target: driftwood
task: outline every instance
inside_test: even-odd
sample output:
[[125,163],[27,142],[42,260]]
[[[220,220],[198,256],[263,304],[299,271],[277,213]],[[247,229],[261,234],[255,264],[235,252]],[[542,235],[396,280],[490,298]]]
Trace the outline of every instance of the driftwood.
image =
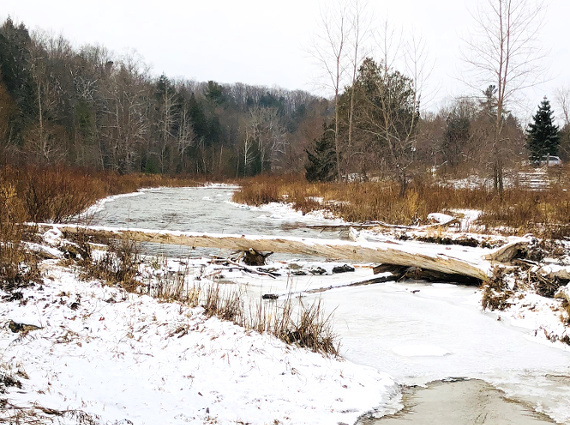
[[477,285],[482,281],[477,278],[456,273],[452,274],[448,273],[444,273],[434,270],[430,270],[412,266],[410,267],[388,264],[383,264],[373,268],[374,274],[385,273],[389,272],[391,275],[390,280],[403,280],[407,279],[414,280],[423,280],[431,282],[450,282],[471,285]]
[[274,252],[264,253],[260,252],[252,248],[247,249],[249,250],[243,251],[243,260],[246,265],[253,266],[262,266],[266,264],[266,258]]
[[526,250],[528,245],[528,241],[524,240],[517,241],[506,244],[499,248],[484,256],[485,259],[492,262],[508,263],[510,262]]
[[[380,283],[390,282],[395,280],[393,275],[386,276],[382,276],[351,282],[347,284],[322,287],[305,290],[295,294],[296,295],[308,294],[321,293],[330,290],[349,287],[359,286],[363,286]],[[262,299],[269,300],[275,300],[283,296],[289,296],[293,295],[292,293],[280,294],[271,293],[267,293],[262,295]]]
[[299,254],[377,264],[382,263],[431,270],[446,274],[466,276],[484,281],[488,276],[490,265],[489,261],[505,261],[524,244],[519,241],[516,250],[513,245],[501,248],[480,261],[474,262],[454,257],[448,253],[433,253],[433,245],[428,249],[422,249],[416,245],[412,251],[404,244],[360,241],[356,242],[335,240],[266,236],[215,234],[135,229],[113,229],[95,226],[57,225],[38,225],[43,228],[56,227],[63,232],[80,233],[86,236],[126,239],[142,242],[148,242],[181,245],[193,247],[206,247],[244,251],[254,250],[258,252],[277,252]]

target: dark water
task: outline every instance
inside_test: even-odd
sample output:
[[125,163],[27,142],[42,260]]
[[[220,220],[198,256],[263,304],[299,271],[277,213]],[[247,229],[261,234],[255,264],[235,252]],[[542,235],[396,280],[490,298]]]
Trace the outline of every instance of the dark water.
[[477,424],[496,425],[530,425],[551,424],[556,423],[545,415],[537,413],[529,407],[521,403],[516,402],[505,397],[504,393],[481,380],[462,380],[450,382],[437,381],[429,384],[424,388],[415,387],[404,390],[403,397],[405,408],[397,414],[377,419],[362,418],[357,425],[393,425],[402,424],[427,425],[473,425]]

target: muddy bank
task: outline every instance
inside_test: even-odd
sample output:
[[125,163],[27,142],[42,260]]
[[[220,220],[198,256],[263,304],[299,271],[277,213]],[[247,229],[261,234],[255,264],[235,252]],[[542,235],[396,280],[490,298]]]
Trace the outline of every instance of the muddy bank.
[[528,425],[551,424],[555,423],[544,415],[537,413],[527,406],[506,398],[503,392],[480,380],[460,380],[456,381],[438,381],[428,384],[426,388],[414,387],[405,389],[403,393],[403,402],[406,408],[394,415],[378,419],[368,418],[363,418],[355,425],[395,425],[399,424],[430,425],[473,425],[477,424],[502,425]]

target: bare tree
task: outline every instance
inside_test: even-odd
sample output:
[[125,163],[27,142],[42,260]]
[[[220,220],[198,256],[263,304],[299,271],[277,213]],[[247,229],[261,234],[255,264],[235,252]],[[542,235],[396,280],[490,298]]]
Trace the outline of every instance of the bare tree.
[[157,134],[158,138],[157,143],[157,153],[159,161],[161,174],[167,172],[171,172],[171,164],[174,153],[174,146],[178,144],[177,136],[175,128],[179,120],[179,104],[176,91],[174,85],[170,82],[166,76],[162,75],[157,82],[157,109],[158,115],[156,118]]
[[63,80],[67,73],[68,69],[57,69],[55,65],[65,66],[62,64],[69,63],[65,59],[71,57],[71,45],[62,36],[56,37],[44,32],[35,32],[33,36],[33,43],[30,50],[30,57],[31,75],[33,80],[36,98],[37,118],[36,124],[30,130],[26,142],[28,152],[41,162],[50,163],[59,161],[64,157],[66,149],[62,135],[64,131],[61,127],[54,124],[57,119],[66,94],[66,85]]
[[177,151],[180,165],[183,170],[187,168],[185,163],[187,150],[196,143],[196,137],[190,115],[190,112],[187,104],[183,104],[182,107],[179,118],[179,126],[177,138]]
[[562,125],[560,125],[560,143],[559,152],[563,160],[568,161],[570,158],[570,87],[566,86],[557,90],[556,97],[559,109],[563,112],[561,117]]
[[340,157],[340,148],[339,127],[340,123],[339,108],[339,101],[342,88],[344,84],[348,67],[348,61],[346,44],[350,25],[347,18],[348,15],[346,2],[342,0],[338,0],[337,7],[327,7],[326,13],[322,13],[321,18],[322,33],[317,36],[318,38],[312,52],[324,70],[328,80],[327,87],[333,90],[334,94],[335,120],[335,143],[337,170],[337,178],[341,181],[342,175]]
[[495,113],[490,152],[495,189],[502,195],[504,186],[503,179],[504,157],[501,147],[505,142],[503,132],[504,124],[507,113],[506,107],[519,90],[534,85],[542,56],[537,44],[537,37],[544,8],[542,4],[533,0],[486,0],[473,16],[475,23],[474,31],[469,39],[464,59],[474,72],[474,79],[468,82],[471,86],[487,87],[491,83],[495,88]]
[[[425,76],[425,47],[421,38],[413,37],[408,43],[396,36],[396,31],[386,22],[376,36],[376,42],[382,59],[380,64],[364,60],[369,68],[368,72],[372,74],[368,76],[373,84],[367,86],[374,88],[364,96],[368,107],[363,109],[364,114],[359,118],[364,129],[381,142],[378,153],[382,156],[382,162],[387,165],[400,184],[400,196],[405,194],[411,175],[410,169],[416,160],[416,136],[419,128],[421,92]],[[405,69],[403,74],[398,68]]]
[[557,90],[556,99],[562,111],[563,126],[567,126],[570,125],[570,87],[564,87]]
[[348,149],[351,149],[353,140],[352,136],[353,132],[354,122],[355,94],[354,92],[358,69],[369,52],[367,48],[366,43],[370,35],[371,16],[368,9],[368,5],[366,1],[357,0],[353,0],[349,9],[349,16],[351,25],[349,35],[349,46],[351,50],[351,64],[352,68],[350,96],[350,102],[348,122]]
[[149,108],[149,96],[148,71],[145,66],[141,68],[141,63],[134,58],[129,56],[122,60],[119,64],[118,69],[111,69],[110,81],[106,90],[107,113],[102,128],[104,137],[107,143],[107,148],[111,167],[120,172],[129,172],[133,170],[137,159],[138,149],[146,140],[150,129]]
[[[358,71],[364,59],[370,52],[368,40],[371,34],[372,15],[369,9],[367,0],[337,0],[333,6],[327,3],[326,12],[321,14],[321,28],[313,47],[312,54],[318,61],[325,73],[325,87],[333,92],[335,115],[335,144],[337,171],[337,179],[342,180],[343,169],[350,160],[353,149],[353,141],[355,97],[354,88]],[[340,99],[345,85],[350,87],[349,97],[350,101],[346,117],[340,117]],[[347,119],[348,126],[346,138],[341,141],[341,132],[340,123]]]
[[285,128],[281,122],[281,119],[276,108],[255,107],[249,110],[246,132],[246,147],[250,147],[243,152],[251,152],[251,141],[257,143],[257,149],[260,161],[260,172],[269,171],[275,171],[279,166],[280,161],[284,155],[287,141]]

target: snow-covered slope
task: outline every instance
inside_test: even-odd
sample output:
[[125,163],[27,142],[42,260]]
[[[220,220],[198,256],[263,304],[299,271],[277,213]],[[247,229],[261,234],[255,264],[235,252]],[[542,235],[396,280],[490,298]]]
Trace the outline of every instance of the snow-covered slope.
[[[371,368],[332,358],[287,345],[272,337],[245,330],[231,323],[204,317],[201,308],[191,308],[125,292],[94,281],[83,282],[71,271],[51,263],[48,267],[44,285],[22,290],[22,298],[0,293],[5,298],[0,304],[0,361],[3,372],[21,383],[21,388],[9,387],[0,396],[6,403],[0,403],[0,419],[33,412],[46,420],[50,417],[58,423],[79,423],[88,416],[97,423],[172,424],[315,424],[354,423],[358,416],[373,408],[385,409],[397,393],[396,385],[390,377]],[[16,334],[10,330],[9,321],[34,325],[42,329]]]

